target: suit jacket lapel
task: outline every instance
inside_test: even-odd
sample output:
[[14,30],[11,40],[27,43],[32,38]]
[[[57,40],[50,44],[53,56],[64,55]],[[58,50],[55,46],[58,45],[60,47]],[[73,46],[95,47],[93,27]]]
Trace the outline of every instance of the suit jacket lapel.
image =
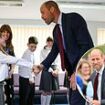
[[101,88],[101,99],[103,96],[104,93],[105,95],[104,91],[105,87],[104,88],[105,84],[104,86],[105,82],[105,67],[102,74],[102,75]]
[[62,19],[61,17],[62,25],[62,30],[64,34],[63,34],[65,38],[66,31],[67,33],[66,28],[67,30],[66,23],[66,16],[63,12],[62,14]]
[[67,30],[66,20],[67,22],[66,17],[66,16],[63,12],[62,14],[62,19],[61,17],[62,25],[63,36],[64,38],[65,46],[66,48],[66,40],[67,38],[66,39],[67,32],[66,28]]

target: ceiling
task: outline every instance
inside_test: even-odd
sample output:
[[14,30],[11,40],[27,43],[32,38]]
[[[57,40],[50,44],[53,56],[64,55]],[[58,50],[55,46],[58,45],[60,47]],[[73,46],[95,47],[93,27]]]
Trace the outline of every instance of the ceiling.
[[[15,5],[14,2],[15,1],[17,2],[18,0],[12,0],[12,2],[10,3],[11,0],[6,0],[6,1],[7,2],[3,2],[1,1],[5,1],[5,0],[0,0],[0,19],[34,19],[32,20],[36,19],[40,20],[41,19],[40,16],[40,5],[45,1],[47,0],[19,0],[18,4],[18,6]],[[77,12],[81,14],[86,20],[91,21],[100,21],[105,22],[105,0],[56,0],[58,3],[61,9],[61,11],[66,12]]]

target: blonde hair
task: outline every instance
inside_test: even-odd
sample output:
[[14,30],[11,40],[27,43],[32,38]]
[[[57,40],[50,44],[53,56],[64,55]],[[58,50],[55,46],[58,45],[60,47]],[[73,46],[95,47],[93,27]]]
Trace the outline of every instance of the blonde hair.
[[90,63],[88,63],[90,62],[84,59],[81,59],[78,65],[78,68],[77,69],[79,74],[81,74],[81,70],[82,66],[84,63],[89,65],[90,71],[89,75],[91,75],[92,71],[92,67]]

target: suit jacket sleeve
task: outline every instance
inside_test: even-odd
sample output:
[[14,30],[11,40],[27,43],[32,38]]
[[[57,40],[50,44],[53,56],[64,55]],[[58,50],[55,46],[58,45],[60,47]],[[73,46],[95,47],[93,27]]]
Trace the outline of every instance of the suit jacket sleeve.
[[50,52],[44,61],[43,60],[41,64],[43,64],[46,70],[48,70],[52,63],[53,63],[57,56],[59,51],[57,45],[57,43],[55,42],[55,38],[54,41],[52,48]]

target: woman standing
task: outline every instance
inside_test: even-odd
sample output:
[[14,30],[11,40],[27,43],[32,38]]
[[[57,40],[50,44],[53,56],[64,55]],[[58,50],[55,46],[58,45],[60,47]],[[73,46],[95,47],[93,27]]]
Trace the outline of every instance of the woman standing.
[[[82,90],[84,95],[86,96],[86,90],[88,82],[89,82],[90,76],[92,72],[92,67],[90,63],[86,60],[82,59],[84,60],[81,60],[79,65],[78,68],[78,76],[82,79],[83,83],[83,85]],[[77,82],[78,82],[78,81],[77,80]]]
[[[0,31],[2,35],[5,39],[6,43],[5,49],[6,53],[12,56],[15,56],[14,52],[14,48],[12,44],[12,38],[13,36],[12,31],[10,25],[6,24],[3,24],[0,29]],[[6,101],[4,102],[8,105],[13,105],[13,96],[14,92],[13,87],[13,74],[12,76],[13,70],[13,65],[10,64],[9,67],[9,75],[7,79],[6,77],[5,83],[5,87],[4,85],[5,91]]]
[[0,105],[5,105],[4,98],[3,85],[4,87],[4,81],[8,76],[8,72],[9,68],[8,64],[15,64],[20,66],[24,66],[30,68],[30,69],[34,69],[34,73],[35,71],[36,70],[34,65],[30,62],[29,62],[24,59],[18,59],[15,57],[8,55],[3,48],[5,47],[6,43],[5,44],[6,41],[4,35],[3,37],[0,31]]

